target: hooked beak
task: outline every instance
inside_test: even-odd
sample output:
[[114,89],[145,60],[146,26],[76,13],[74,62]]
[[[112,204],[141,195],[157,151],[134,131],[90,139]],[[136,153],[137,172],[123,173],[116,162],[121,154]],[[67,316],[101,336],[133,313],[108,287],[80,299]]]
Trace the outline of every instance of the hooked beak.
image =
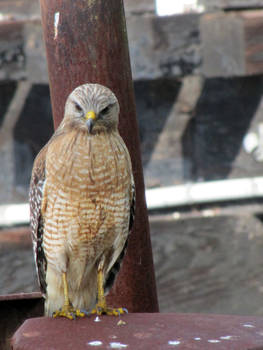
[[94,122],[96,118],[96,115],[94,111],[90,111],[88,112],[87,112],[85,116],[86,122],[86,124],[88,128],[88,132],[91,133],[92,131],[93,125],[94,127]]

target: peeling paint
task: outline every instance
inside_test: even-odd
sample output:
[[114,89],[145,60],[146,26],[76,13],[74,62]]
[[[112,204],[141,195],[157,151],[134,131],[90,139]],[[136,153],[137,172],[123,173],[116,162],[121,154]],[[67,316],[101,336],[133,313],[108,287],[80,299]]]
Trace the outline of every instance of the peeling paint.
[[119,349],[128,347],[128,346],[127,344],[123,344],[118,342],[111,342],[110,345],[111,348],[115,349]]
[[207,341],[210,343],[219,343],[220,341],[221,340],[211,339]]
[[254,328],[255,326],[251,324],[243,324],[243,327],[250,328]]
[[195,337],[194,340],[199,341],[202,339],[199,337]]
[[94,320],[94,322],[101,322],[101,320],[98,315]]
[[169,346],[170,345],[172,345],[176,346],[180,344],[182,342],[175,340],[171,341],[168,341]]
[[92,341],[88,343],[88,345],[95,346],[99,346],[103,344],[101,341]]
[[225,340],[232,340],[233,338],[234,337],[229,335],[227,336],[221,336],[220,339]]
[[59,11],[58,13],[57,11],[54,15],[54,39],[56,39],[58,34],[58,27],[60,15]]

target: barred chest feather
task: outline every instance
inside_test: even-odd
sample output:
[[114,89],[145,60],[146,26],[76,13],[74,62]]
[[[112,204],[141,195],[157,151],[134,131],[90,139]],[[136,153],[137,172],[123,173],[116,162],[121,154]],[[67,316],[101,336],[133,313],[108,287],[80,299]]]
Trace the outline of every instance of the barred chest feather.
[[80,246],[84,255],[89,251],[90,258],[97,256],[100,251],[114,245],[116,240],[125,239],[128,233],[128,222],[130,206],[131,176],[131,166],[128,152],[118,133],[110,134],[89,135],[85,133],[79,133],[74,130],[68,134],[60,136],[50,144],[46,159],[46,182],[44,189],[42,206],[45,206],[44,228],[44,243],[47,257],[50,262],[54,259],[52,250],[62,247],[67,242],[67,249],[79,256]]
[[107,134],[90,135],[85,132],[81,132],[72,131],[72,132],[61,136],[50,145],[47,155],[47,168],[49,171],[45,176],[51,180],[62,183],[71,193],[72,199],[74,198],[74,192],[83,191],[88,191],[88,195],[92,196],[94,191],[98,192],[102,190],[111,191],[122,185],[125,186],[126,180],[130,178],[129,170],[130,170],[129,158],[126,147],[118,134]]

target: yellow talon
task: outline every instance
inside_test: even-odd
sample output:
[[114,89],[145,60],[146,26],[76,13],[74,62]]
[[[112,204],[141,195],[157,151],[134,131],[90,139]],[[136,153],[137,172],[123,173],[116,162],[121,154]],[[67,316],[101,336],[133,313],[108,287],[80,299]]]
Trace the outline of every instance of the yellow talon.
[[100,315],[104,314],[112,316],[118,316],[128,312],[127,309],[123,308],[113,308],[107,307],[103,286],[103,274],[102,269],[99,268],[97,277],[98,289],[98,301],[95,307],[91,312],[91,314],[96,314],[100,316]]
[[64,289],[64,303],[63,307],[58,310],[54,311],[52,316],[55,318],[58,317],[65,317],[72,320],[73,319],[74,319],[77,317],[83,317],[88,314],[88,313],[79,309],[75,309],[71,303],[69,299],[68,292],[68,287],[66,277],[66,273],[63,273],[62,276],[63,283]]
[[62,308],[54,312],[53,315],[54,318],[59,317],[65,317],[72,320],[73,319],[74,319],[77,317],[84,317],[85,315],[85,313],[78,309],[73,309],[75,308],[71,305],[64,305]]
[[119,316],[123,314],[128,313],[127,309],[123,308],[118,308],[102,307],[97,304],[95,308],[93,310],[92,308],[91,314],[95,314],[99,315],[99,316],[103,314],[111,316]]

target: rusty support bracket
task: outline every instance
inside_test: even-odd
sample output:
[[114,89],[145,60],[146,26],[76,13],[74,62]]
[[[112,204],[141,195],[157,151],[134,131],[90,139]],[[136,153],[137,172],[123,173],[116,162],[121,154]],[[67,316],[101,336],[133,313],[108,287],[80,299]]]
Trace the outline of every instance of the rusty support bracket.
[[130,152],[132,160],[136,186],[136,216],[134,228],[129,241],[128,251],[119,277],[109,297],[109,302],[115,306],[126,306],[130,312],[158,312],[158,307],[148,220],[145,200],[143,176],[139,144],[139,138],[129,57],[125,19],[122,0],[40,0],[44,38],[46,49],[54,123],[55,127],[58,126],[63,116],[65,101],[70,92],[79,85],[88,82],[92,83],[96,82],[107,86],[115,92],[120,104],[120,132]]

